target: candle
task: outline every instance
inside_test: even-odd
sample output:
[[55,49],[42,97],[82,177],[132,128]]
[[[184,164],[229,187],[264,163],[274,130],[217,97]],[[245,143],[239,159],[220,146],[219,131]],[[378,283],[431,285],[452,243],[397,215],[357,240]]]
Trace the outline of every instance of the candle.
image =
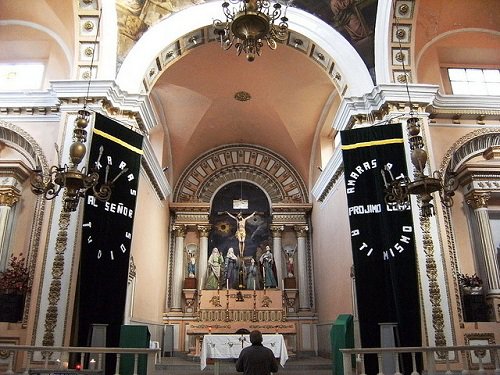
[[256,283],[254,278],[253,283],[253,288],[255,292],[256,289]]
[[229,279],[227,279],[226,282],[226,289],[229,289]]
[[282,288],[285,289],[284,279],[282,279]]
[[208,328],[209,332],[209,334],[211,334],[212,328],[210,325]]

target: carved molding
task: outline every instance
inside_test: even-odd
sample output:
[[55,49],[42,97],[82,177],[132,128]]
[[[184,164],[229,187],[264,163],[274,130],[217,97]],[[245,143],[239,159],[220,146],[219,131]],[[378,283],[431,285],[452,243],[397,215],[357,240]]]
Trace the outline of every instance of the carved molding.
[[202,155],[191,164],[184,172],[174,190],[174,202],[210,202],[212,197],[219,188],[232,181],[250,181],[262,188],[268,195],[272,203],[306,203],[308,195],[306,187],[301,177],[287,161],[276,153],[262,147],[253,145],[238,145],[224,146],[210,151]]
[[429,285],[429,293],[431,305],[431,313],[432,325],[434,329],[434,338],[436,346],[446,346],[446,339],[444,331],[444,317],[441,302],[441,295],[440,286],[438,282],[438,275],[436,262],[434,256],[434,246],[431,231],[430,218],[420,216],[420,224],[422,229],[423,241],[423,248],[425,255],[425,264],[426,274]]
[[454,172],[465,162],[475,156],[484,153],[488,148],[500,145],[500,132],[498,128],[488,128],[484,129],[479,129],[467,134],[459,139],[449,148],[444,157],[439,168],[440,173],[444,173],[446,170]]
[[64,212],[61,211],[58,224],[59,228],[56,240],[56,252],[52,266],[52,270],[51,272],[52,278],[49,289],[48,301],[48,305],[44,323],[45,329],[42,342],[44,346],[53,346],[55,342],[54,332],[57,325],[58,315],[58,302],[61,297],[61,280],[63,275],[65,259],[64,258],[64,254],[67,247],[68,238],[68,234],[67,230],[70,222],[70,213]]

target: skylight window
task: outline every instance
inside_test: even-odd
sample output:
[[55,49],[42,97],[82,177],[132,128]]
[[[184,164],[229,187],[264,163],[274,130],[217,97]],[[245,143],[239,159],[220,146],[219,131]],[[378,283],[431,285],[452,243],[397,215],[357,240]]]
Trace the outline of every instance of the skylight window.
[[500,69],[452,68],[448,68],[448,74],[453,94],[474,95],[500,95]]
[[42,85],[45,68],[44,63],[0,63],[0,91],[32,90],[42,89]]

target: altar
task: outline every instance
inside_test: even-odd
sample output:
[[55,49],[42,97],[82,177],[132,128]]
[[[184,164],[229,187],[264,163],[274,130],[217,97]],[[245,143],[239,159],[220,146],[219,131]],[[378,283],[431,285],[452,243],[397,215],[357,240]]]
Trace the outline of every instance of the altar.
[[[239,334],[211,334],[203,336],[202,348],[200,356],[200,365],[202,371],[206,366],[207,358],[211,358],[216,360],[214,373],[218,375],[218,359],[237,359],[242,349],[251,345],[248,334],[241,335]],[[275,358],[279,358],[281,367],[283,367],[288,359],[288,354],[283,335],[279,334],[263,334],[263,345],[267,347],[273,351]]]

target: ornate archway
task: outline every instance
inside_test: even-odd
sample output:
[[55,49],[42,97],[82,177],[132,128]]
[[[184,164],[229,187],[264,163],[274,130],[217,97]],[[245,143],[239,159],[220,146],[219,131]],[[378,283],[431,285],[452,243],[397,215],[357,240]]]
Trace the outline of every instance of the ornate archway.
[[219,147],[204,154],[190,164],[181,176],[174,190],[174,202],[210,202],[215,192],[222,186],[231,181],[243,180],[253,182],[264,190],[273,204],[280,203],[307,203],[309,198],[303,180],[290,164],[283,158],[277,154],[265,148],[256,145],[234,144]]

